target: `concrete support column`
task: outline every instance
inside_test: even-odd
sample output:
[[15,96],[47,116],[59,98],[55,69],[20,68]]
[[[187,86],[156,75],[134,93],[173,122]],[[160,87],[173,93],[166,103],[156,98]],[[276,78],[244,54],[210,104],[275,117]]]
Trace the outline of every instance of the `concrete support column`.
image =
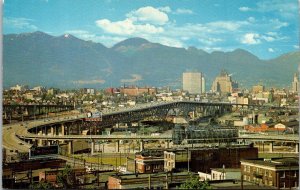
[[169,148],[169,145],[170,141],[166,140],[165,143],[165,148]]
[[140,140],[140,151],[143,151],[144,149],[144,144],[143,140]]
[[68,144],[68,153],[70,156],[73,152],[73,141],[69,141]]
[[120,141],[118,139],[116,142],[116,147],[115,151],[118,152],[120,152]]
[[95,154],[94,153],[95,147],[95,143],[93,139],[91,142],[91,155]]
[[269,146],[269,152],[272,153],[273,151],[273,142],[271,142]]
[[54,128],[55,127],[51,126],[50,131],[50,135],[54,136],[52,135],[54,135]]
[[42,139],[38,139],[38,146],[43,146],[43,140]]
[[61,136],[64,136],[65,132],[65,127],[62,123],[61,125]]
[[43,135],[47,135],[47,130],[46,125],[43,129],[42,127],[42,131]]
[[295,152],[298,153],[299,153],[299,143],[296,143],[295,146]]
[[38,131],[38,135],[42,135],[42,133],[43,133],[41,129],[39,130]]

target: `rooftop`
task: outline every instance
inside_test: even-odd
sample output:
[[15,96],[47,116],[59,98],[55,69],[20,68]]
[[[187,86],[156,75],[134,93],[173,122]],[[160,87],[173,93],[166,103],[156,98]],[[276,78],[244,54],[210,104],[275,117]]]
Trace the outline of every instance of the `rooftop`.
[[264,166],[277,167],[284,167],[297,166],[298,169],[299,165],[299,158],[297,157],[286,157],[284,158],[273,158],[269,160],[266,160],[262,158],[254,159],[245,160],[241,160],[241,162],[243,162],[255,164]]
[[227,172],[239,172],[242,170],[239,168],[223,168],[225,169],[221,168],[211,168],[212,171],[224,172],[222,171]]

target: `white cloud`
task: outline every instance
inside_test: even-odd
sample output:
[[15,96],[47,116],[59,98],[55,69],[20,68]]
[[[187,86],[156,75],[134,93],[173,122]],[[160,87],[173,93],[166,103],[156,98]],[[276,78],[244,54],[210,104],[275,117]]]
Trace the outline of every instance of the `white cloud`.
[[220,51],[224,49],[220,47],[204,47],[201,49],[203,49],[208,52],[216,51]]
[[248,7],[240,7],[239,10],[245,12],[250,11],[252,9]]
[[249,17],[247,20],[252,23],[256,21],[257,20],[253,17]]
[[289,24],[287,22],[283,22],[278,19],[271,19],[270,22],[272,24],[274,29],[279,29],[283,27],[287,27]]
[[132,83],[142,80],[142,76],[138,74],[131,74],[131,77],[133,78],[129,79],[121,79],[120,82],[123,83]]
[[268,51],[272,53],[276,51],[272,48],[268,48]]
[[166,7],[162,7],[156,8],[159,10],[164,12],[169,13],[172,11],[170,7],[168,6],[164,6]]
[[[148,7],[144,7],[140,8],[137,10],[132,11],[126,15],[126,16],[132,20],[136,21],[147,22],[153,24],[162,25],[166,24],[169,20],[168,15],[164,12],[160,10],[150,6],[146,6]],[[168,10],[169,9],[165,7],[164,10]]]
[[184,45],[181,41],[174,38],[165,37],[161,36],[162,37],[159,37],[155,39],[152,40],[154,40],[153,42],[161,43],[162,44],[168,46],[180,48],[184,47]]
[[277,32],[267,32],[266,34],[270,36],[275,36],[273,37],[278,36]]
[[68,30],[64,32],[67,34],[71,34],[79,38],[87,40],[91,40],[96,38],[96,35],[84,30]]
[[99,42],[104,44],[109,47],[110,47],[117,43],[126,39],[126,37],[113,36],[107,35],[99,35],[101,36],[88,32],[90,31],[82,30],[68,30],[63,33],[71,34],[81,39],[86,40],[90,40],[95,42]]
[[292,1],[284,0],[286,1],[280,0],[270,0],[266,1],[259,1],[257,4],[257,11],[262,12],[274,12],[278,14],[284,18],[295,18],[296,15],[297,17],[298,11],[298,5],[297,1]]
[[207,45],[212,45],[218,42],[222,42],[223,40],[219,38],[213,38],[210,37],[206,38],[203,39],[203,38],[197,40],[200,42]]
[[299,45],[295,45],[293,46],[295,49],[299,49]]
[[275,40],[275,38],[271,36],[262,36],[261,38],[268,42],[271,42]]
[[[278,33],[282,27],[288,26],[288,22],[283,22],[277,18],[269,19],[263,18],[261,19],[250,17],[244,20],[222,20],[204,23],[186,23],[182,25],[178,25],[175,21],[170,21],[167,14],[175,14],[180,9],[173,10],[168,6],[164,7],[143,7],[130,12],[126,16],[123,20],[112,21],[107,19],[102,19],[95,22],[97,26],[101,28],[106,33],[102,37],[106,44],[111,43],[108,38],[117,37],[125,38],[132,37],[141,37],[153,42],[160,43],[164,45],[176,47],[186,47],[191,45],[186,42],[193,43],[192,45],[197,47],[202,46],[211,48],[214,47],[222,45],[220,44],[234,43],[251,44],[249,45],[259,44],[265,42],[272,42],[280,40],[287,39],[287,37],[282,36]],[[96,35],[97,40],[101,38]],[[182,13],[183,13],[185,9],[181,9]],[[158,17],[160,14],[165,16]],[[114,40],[114,44],[118,41]],[[107,39],[104,38],[108,35]],[[149,15],[154,15],[153,17]]]
[[15,18],[11,17],[5,18],[4,16],[3,23],[5,25],[11,27],[21,29],[25,29],[36,30],[39,28],[31,23],[34,21],[32,19],[22,18]]
[[79,85],[88,84],[104,84],[105,82],[105,80],[99,79],[95,79],[93,80],[82,80],[72,81],[73,84],[81,84]]
[[237,21],[236,22],[232,21],[215,21],[217,22],[212,22],[207,24],[208,27],[211,27],[215,29],[222,29],[232,31],[236,30],[240,27],[242,23],[241,23]]
[[175,14],[193,14],[195,13],[191,10],[190,9],[178,8],[177,10],[176,8]]
[[255,33],[248,33],[244,35],[241,40],[241,43],[246,44],[252,45],[256,44],[260,44],[261,43],[260,36],[259,34]]
[[114,34],[123,35],[136,35],[144,33],[152,34],[159,33],[163,32],[165,30],[161,27],[157,27],[153,25],[146,23],[148,24],[135,24],[132,20],[127,18],[128,19],[122,20],[124,21],[111,22],[110,20],[106,19],[97,20],[96,23],[97,26],[101,28],[106,32]]

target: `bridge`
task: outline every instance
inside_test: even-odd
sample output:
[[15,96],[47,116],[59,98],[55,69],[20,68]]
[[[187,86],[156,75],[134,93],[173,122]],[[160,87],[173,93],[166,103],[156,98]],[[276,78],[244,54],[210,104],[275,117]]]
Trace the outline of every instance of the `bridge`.
[[25,119],[29,118],[44,114],[60,112],[65,111],[69,111],[74,109],[74,106],[72,105],[34,105],[14,104],[4,104],[3,107],[3,111],[4,119],[14,119],[22,117],[27,118]]
[[[149,136],[105,135],[98,135],[96,129],[95,132],[88,135],[81,135],[84,127],[89,127],[91,130],[91,122],[85,121],[85,114],[75,116],[55,118],[53,119],[29,121],[21,124],[5,125],[3,129],[3,145],[5,147],[26,152],[32,143],[38,143],[39,145],[43,145],[64,142],[68,142],[71,150],[72,148],[72,140],[90,140],[92,144],[96,140],[113,140],[119,142],[119,140],[137,140],[141,142],[141,147],[143,147],[142,143],[146,140],[163,140],[169,143],[172,139],[171,135]],[[220,103],[210,103],[186,101],[178,101],[180,102],[157,103],[152,103],[135,107],[130,109],[118,110],[107,113],[103,113],[101,121],[92,122],[92,125],[96,125],[95,128],[110,126],[119,123],[128,123],[150,118],[157,117],[164,118],[169,114],[182,115],[187,116],[188,113],[192,111],[198,111],[202,112],[204,116],[209,115],[215,116],[230,112],[233,106],[271,108],[268,106]],[[257,139],[274,142],[277,141],[293,142],[298,144],[299,141],[297,137],[277,136],[265,136],[263,137],[255,136],[249,137],[238,137],[237,139],[249,140],[253,139]],[[209,139],[195,139],[198,140],[209,141]],[[215,140],[228,140],[224,138]],[[20,139],[24,140],[28,143],[24,143]]]

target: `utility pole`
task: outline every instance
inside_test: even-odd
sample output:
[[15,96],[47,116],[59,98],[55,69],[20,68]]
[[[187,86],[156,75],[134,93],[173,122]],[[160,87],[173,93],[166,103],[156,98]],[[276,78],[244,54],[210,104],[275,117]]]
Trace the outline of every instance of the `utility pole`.
[[151,174],[149,174],[148,179],[148,188],[151,189]]
[[188,157],[188,173],[190,173],[190,158],[189,153],[190,155],[189,151],[189,147],[187,147],[188,155],[187,153]]
[[165,189],[168,189],[168,172],[166,172],[166,184],[164,185],[166,185]]
[[99,153],[98,156],[98,165],[97,178],[98,188],[99,186],[99,169],[100,171],[99,166]]

